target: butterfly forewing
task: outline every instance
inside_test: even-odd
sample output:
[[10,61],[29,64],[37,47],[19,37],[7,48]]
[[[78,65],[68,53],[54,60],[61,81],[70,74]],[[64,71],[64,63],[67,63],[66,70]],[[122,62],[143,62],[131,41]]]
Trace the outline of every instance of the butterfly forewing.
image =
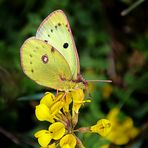
[[58,50],[64,57],[69,65],[72,74],[71,77],[73,79],[77,79],[77,75],[80,71],[79,60],[77,52],[73,38],[69,24],[69,23],[65,15],[62,10],[57,10],[49,15],[41,24],[37,31],[36,36],[36,38],[43,40],[43,41],[48,43]]
[[68,64],[64,57],[62,56],[60,52],[58,52],[55,48],[41,40],[34,38],[28,38],[30,39],[26,40],[21,49],[21,63],[24,71],[26,75],[41,85],[55,89],[62,90],[66,90],[71,89],[69,88],[72,87],[67,85],[70,85],[69,81],[71,78],[72,73]]

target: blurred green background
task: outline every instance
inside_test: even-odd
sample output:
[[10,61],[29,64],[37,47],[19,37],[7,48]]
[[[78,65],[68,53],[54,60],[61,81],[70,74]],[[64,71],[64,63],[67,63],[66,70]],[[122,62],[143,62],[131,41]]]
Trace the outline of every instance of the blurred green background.
[[[38,129],[46,126],[46,123],[42,123],[37,120],[34,114],[35,104],[36,106],[44,92],[49,91],[49,89],[38,85],[25,76],[20,65],[20,48],[24,41],[30,36],[34,36],[39,25],[45,17],[53,11],[61,8],[66,14],[70,22],[80,58],[81,68],[82,75],[87,79],[110,79],[114,82],[110,84],[102,83],[90,84],[91,93],[93,98],[91,103],[84,106],[80,111],[79,126],[86,126],[95,124],[98,119],[105,118],[108,112],[115,107],[121,108],[121,114],[130,116],[134,122],[134,126],[140,129],[140,133],[126,144],[119,146],[112,143],[109,147],[146,148],[148,144],[148,103],[147,99],[148,93],[148,8],[148,3],[145,1],[138,6],[125,16],[121,16],[121,12],[132,5],[136,1],[132,0],[93,0],[89,1],[83,0],[79,1],[79,0],[72,1],[68,0],[43,0],[45,1],[29,0],[22,1],[20,0],[0,0],[0,148],[15,148],[20,147],[24,148],[39,147],[36,140],[33,135]],[[83,142],[86,148],[99,148],[106,141],[97,135],[86,134],[84,135],[79,135]]]

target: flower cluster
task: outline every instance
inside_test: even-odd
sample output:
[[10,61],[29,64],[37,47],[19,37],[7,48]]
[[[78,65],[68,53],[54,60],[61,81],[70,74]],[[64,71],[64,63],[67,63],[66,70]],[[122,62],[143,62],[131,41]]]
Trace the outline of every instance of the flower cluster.
[[74,148],[77,146],[76,145],[80,148],[84,147],[82,143],[78,137],[76,136],[76,132],[88,132],[97,133],[101,135],[101,136],[105,136],[109,133],[111,129],[111,125],[110,121],[106,119],[102,119],[98,121],[96,125],[91,126],[87,127],[81,127],[77,129],[75,128],[77,124],[78,120],[78,116],[80,107],[86,102],[90,102],[90,100],[84,100],[84,94],[82,89],[78,89],[70,92],[61,92],[55,96],[51,93],[49,92],[45,93],[44,97],[41,99],[40,104],[36,106],[35,112],[36,116],[39,121],[46,121],[50,123],[48,129],[43,129],[35,133],[35,136],[38,140],[38,142],[42,148],[54,148],[58,147],[65,148]]
[[122,145],[128,143],[129,141],[137,136],[139,132],[139,129],[135,127],[134,126],[132,118],[131,118],[127,116],[125,116],[120,119],[121,117],[119,116],[120,114],[120,109],[118,108],[114,108],[108,113],[107,118],[111,121],[112,125],[112,129],[110,133],[108,134],[106,138],[113,143],[117,145]]

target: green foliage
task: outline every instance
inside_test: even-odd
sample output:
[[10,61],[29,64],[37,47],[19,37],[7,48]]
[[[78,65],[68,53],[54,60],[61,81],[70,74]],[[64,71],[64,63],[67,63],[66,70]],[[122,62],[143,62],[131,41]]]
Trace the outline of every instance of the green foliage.
[[[33,134],[39,127],[38,123],[34,116],[34,109],[41,95],[50,89],[39,86],[25,76],[22,71],[20,60],[20,48],[24,41],[30,36],[34,36],[37,29],[42,20],[51,12],[58,9],[62,9],[67,15],[70,22],[80,58],[82,75],[87,79],[113,79],[111,86],[113,89],[108,98],[103,98],[103,87],[107,85],[103,83],[94,84],[94,88],[91,93],[92,97],[92,102],[87,104],[81,109],[79,123],[82,126],[93,124],[100,118],[105,118],[110,109],[114,107],[121,107],[122,112],[125,113],[119,117],[124,119],[124,114],[130,116],[133,120],[135,125],[139,128],[144,128],[147,124],[148,104],[147,100],[148,92],[147,90],[148,86],[148,66],[147,68],[148,60],[148,36],[146,20],[146,13],[142,13],[148,9],[142,4],[135,9],[128,15],[124,17],[118,16],[121,11],[127,4],[131,4],[133,1],[124,0],[116,2],[115,0],[110,2],[94,0],[90,1],[50,0],[39,1],[35,0],[29,0],[23,1],[15,0],[11,1],[7,0],[0,0],[0,31],[1,33],[0,40],[0,112],[1,116],[0,121],[0,135],[1,146],[9,148],[18,147],[26,148],[38,146],[34,140]],[[84,138],[80,135],[86,148],[97,148],[108,142],[100,137],[87,133]],[[127,146],[139,148],[145,146],[148,135],[141,132],[137,140],[133,139]],[[14,138],[9,138],[9,134]],[[144,18],[141,20],[137,20],[140,18]]]

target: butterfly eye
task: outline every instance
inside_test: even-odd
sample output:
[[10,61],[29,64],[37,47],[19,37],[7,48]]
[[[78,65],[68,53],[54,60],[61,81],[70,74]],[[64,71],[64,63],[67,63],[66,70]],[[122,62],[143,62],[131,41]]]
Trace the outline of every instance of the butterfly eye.
[[69,44],[68,46],[68,43],[64,43],[63,46],[65,49],[68,48]]

